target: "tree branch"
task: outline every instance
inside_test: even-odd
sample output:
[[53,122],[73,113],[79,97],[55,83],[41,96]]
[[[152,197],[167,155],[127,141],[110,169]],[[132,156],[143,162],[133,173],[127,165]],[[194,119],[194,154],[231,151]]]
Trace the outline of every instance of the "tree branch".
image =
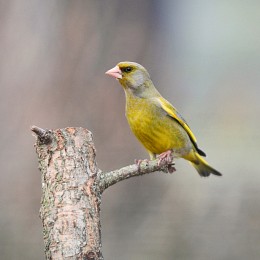
[[172,173],[176,169],[173,167],[174,163],[169,164],[163,160],[159,167],[158,165],[159,159],[155,159],[157,160],[146,161],[144,160],[139,166],[136,164],[130,165],[117,170],[112,171],[108,172],[101,172],[99,175],[99,183],[100,189],[102,192],[109,187],[123,180],[125,180],[132,177],[139,176],[157,171],[162,171],[166,173]]
[[31,131],[35,133],[38,141],[42,144],[49,144],[52,140],[51,131],[49,130],[45,130],[36,126],[31,126]]

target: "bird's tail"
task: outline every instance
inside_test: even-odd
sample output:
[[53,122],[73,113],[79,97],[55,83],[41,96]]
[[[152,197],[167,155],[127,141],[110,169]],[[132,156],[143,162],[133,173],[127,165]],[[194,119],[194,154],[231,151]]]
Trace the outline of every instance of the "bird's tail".
[[222,176],[222,174],[213,168],[207,163],[205,159],[202,158],[199,154],[195,152],[194,154],[196,159],[197,160],[190,160],[187,158],[191,163],[200,175],[200,176],[204,177],[208,177],[211,173],[212,174],[219,176]]

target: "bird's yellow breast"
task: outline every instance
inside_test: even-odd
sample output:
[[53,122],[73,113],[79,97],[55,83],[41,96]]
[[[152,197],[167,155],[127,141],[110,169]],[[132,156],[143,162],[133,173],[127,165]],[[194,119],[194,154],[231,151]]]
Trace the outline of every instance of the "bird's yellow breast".
[[170,117],[159,107],[150,100],[134,97],[127,97],[126,110],[126,116],[129,124],[132,131],[138,139],[144,146],[148,151],[154,154],[159,154],[168,150],[173,149],[181,153],[191,149],[191,143],[189,138],[186,132],[175,120]]

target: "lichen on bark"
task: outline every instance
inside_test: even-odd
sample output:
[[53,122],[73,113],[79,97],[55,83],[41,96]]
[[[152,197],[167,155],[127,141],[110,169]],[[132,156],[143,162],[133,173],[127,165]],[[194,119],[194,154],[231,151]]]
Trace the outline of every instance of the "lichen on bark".
[[36,148],[39,160],[39,165],[42,175],[42,186],[43,192],[41,204],[40,215],[43,225],[46,259],[103,259],[101,253],[100,230],[100,208],[101,194],[98,189],[98,185],[94,185],[98,171],[95,159],[95,149],[93,143],[92,135],[88,130],[81,128],[66,128],[50,132],[52,136],[52,141],[46,144],[37,143]]

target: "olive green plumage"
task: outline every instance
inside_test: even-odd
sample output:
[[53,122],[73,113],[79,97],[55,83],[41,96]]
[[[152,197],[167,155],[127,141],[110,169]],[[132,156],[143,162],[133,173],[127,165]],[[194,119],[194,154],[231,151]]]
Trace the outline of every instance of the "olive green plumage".
[[158,155],[169,150],[173,152],[174,157],[180,157],[190,161],[201,176],[209,176],[210,173],[221,176],[221,174],[210,166],[202,157],[206,154],[199,149],[194,135],[185,121],[178,112],[168,101],[163,98],[154,86],[146,69],[139,64],[132,62],[121,62],[115,67],[106,73],[117,78],[124,89],[126,98],[126,115],[130,128],[137,138],[143,145],[149,153],[151,159],[154,159]]

